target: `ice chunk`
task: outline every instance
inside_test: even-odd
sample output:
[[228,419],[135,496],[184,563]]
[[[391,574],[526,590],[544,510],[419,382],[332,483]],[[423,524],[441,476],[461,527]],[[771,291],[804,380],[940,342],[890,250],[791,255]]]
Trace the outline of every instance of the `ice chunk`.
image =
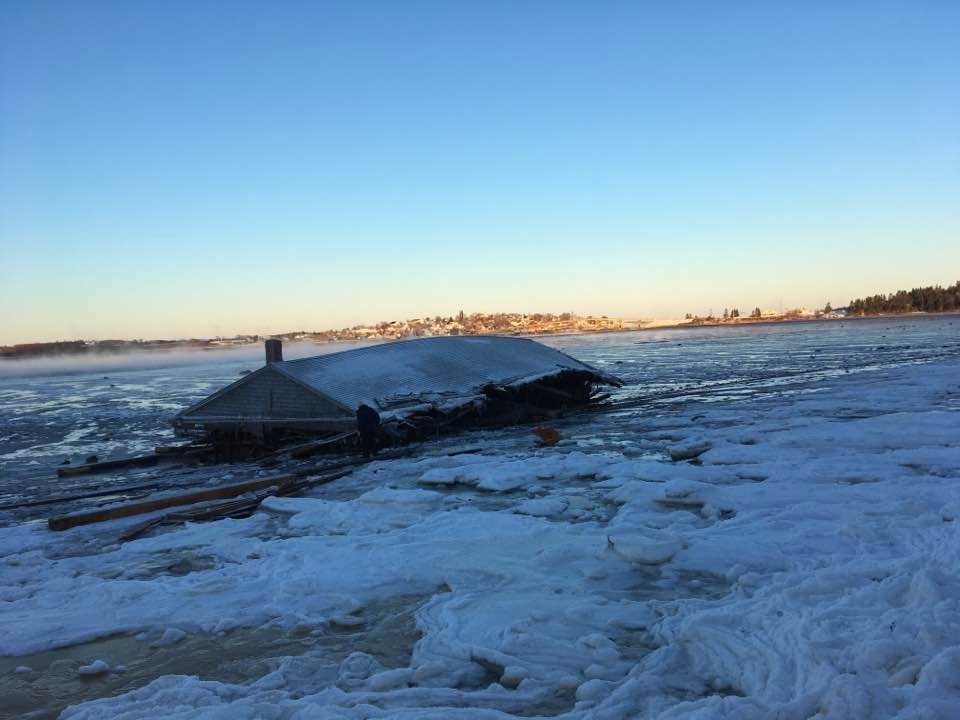
[[378,673],[370,677],[367,681],[367,686],[372,690],[376,692],[384,692],[398,688],[407,686],[413,676],[413,670],[406,668],[397,668],[399,669],[388,670]]
[[407,505],[420,506],[427,506],[434,505],[442,501],[444,496],[438,492],[420,489],[399,489],[380,487],[365,493],[358,498],[360,502],[372,504],[387,504],[393,506]]
[[579,686],[576,691],[576,698],[578,702],[591,701],[595,701],[607,696],[615,683],[599,679],[591,679]]
[[383,671],[383,666],[372,656],[363,652],[353,652],[341,662],[338,674],[338,684],[348,688],[360,687],[371,677]]
[[949,691],[960,694],[960,645],[945,649],[924,666],[919,675],[917,683],[917,688],[929,690],[933,689]]
[[110,670],[110,665],[105,661],[101,659],[98,659],[87,665],[80,666],[77,671],[81,675],[93,676],[108,673]]
[[631,562],[654,565],[667,562],[683,549],[684,545],[680,540],[653,540],[644,536],[626,536],[622,535],[616,536],[610,535],[609,540],[610,545],[618,555]]
[[694,459],[706,452],[711,448],[711,444],[700,441],[697,441],[671,447],[669,451],[669,455],[674,462],[677,462]]
[[546,517],[563,513],[569,507],[570,503],[569,498],[558,496],[548,496],[548,497],[532,499],[522,502],[513,510],[518,513],[534,516]]
[[505,667],[499,681],[505,688],[512,689],[516,689],[524,679],[529,676],[529,671],[523,667],[514,665]]
[[162,647],[175,644],[183,639],[187,636],[187,633],[180,629],[171,627],[166,629],[160,638],[152,643],[151,642],[151,647]]

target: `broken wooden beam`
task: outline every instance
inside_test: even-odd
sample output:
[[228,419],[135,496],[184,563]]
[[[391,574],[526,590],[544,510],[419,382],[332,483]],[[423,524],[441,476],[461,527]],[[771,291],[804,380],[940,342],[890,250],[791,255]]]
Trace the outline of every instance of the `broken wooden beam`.
[[228,517],[236,517],[245,516],[255,511],[266,497],[273,495],[291,495],[318,485],[322,485],[351,474],[352,470],[348,469],[318,477],[286,482],[277,486],[275,490],[261,491],[251,498],[241,498],[211,505],[206,505],[193,509],[181,510],[152,518],[125,531],[119,538],[121,542],[136,539],[155,527],[182,522],[222,519]]
[[297,475],[283,475],[254,481],[222,486],[190,493],[165,497],[83,513],[50,518],[47,523],[50,530],[60,531],[81,525],[94,523],[141,514],[176,506],[192,504],[209,500],[223,499],[281,484],[296,479]]
[[484,448],[480,447],[469,447],[463,449],[455,450],[447,453],[446,455],[449,457],[461,455],[466,454],[473,454],[482,452]]
[[159,488],[161,484],[158,480],[150,483],[132,486],[124,486],[93,491],[78,494],[28,501],[0,505],[0,511],[48,505],[77,500],[82,500],[113,495],[119,495],[129,492],[145,491]]
[[[358,458],[327,466],[318,466],[297,470],[291,473],[237,484],[226,485],[182,495],[171,496],[79,514],[56,517],[48,519],[48,526],[51,530],[60,531],[81,525],[94,523],[151,512],[162,509],[212,500],[229,498],[245,493],[276,486],[280,487],[290,484],[293,491],[320,484],[341,477],[347,473],[337,474],[336,471],[378,460],[387,460],[409,455],[412,450],[402,450],[389,453],[383,453],[370,458]],[[327,473],[321,477],[310,480],[310,476],[317,476]]]
[[134,467],[151,466],[157,464],[159,460],[158,454],[154,454],[97,462],[78,466],[68,467],[64,466],[57,469],[57,475],[60,477],[72,476],[128,467]]
[[199,451],[202,452],[208,452],[212,451],[212,445],[199,445],[190,443],[186,444],[167,446],[157,446],[154,451],[157,456],[178,456]]
[[289,452],[291,457],[299,459],[307,457],[319,451],[325,447],[344,441],[356,435],[357,431],[347,431],[333,436],[291,447],[284,450],[284,452]]

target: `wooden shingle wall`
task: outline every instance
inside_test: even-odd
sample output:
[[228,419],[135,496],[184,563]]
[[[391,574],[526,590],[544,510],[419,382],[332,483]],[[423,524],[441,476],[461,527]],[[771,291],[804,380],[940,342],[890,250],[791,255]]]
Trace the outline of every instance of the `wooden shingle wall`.
[[247,380],[183,417],[187,421],[204,418],[280,418],[295,419],[352,417],[350,413],[316,395],[277,372],[268,370],[250,376]]

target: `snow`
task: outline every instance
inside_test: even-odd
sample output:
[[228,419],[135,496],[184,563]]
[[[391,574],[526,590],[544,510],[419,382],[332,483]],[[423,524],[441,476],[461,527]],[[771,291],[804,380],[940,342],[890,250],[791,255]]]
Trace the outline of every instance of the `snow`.
[[[832,376],[801,392],[768,393],[629,416],[595,416],[563,430],[570,443],[543,450],[495,439],[481,453],[450,456],[426,445],[418,457],[377,463],[306,497],[268,499],[251,518],[192,524],[119,545],[117,523],[52,534],[34,524],[0,528],[0,655],[21,656],[117,635],[142,633],[143,643],[185,647],[191,637],[266,626],[284,633],[321,633],[362,623],[366,609],[399,596],[423,596],[413,617],[419,634],[405,662],[393,667],[364,652],[353,652],[307,681],[295,658],[287,658],[267,675],[232,684],[205,677],[166,675],[125,694],[75,705],[62,714],[67,719],[264,717],[307,718],[501,718],[541,714],[575,718],[951,718],[960,706],[960,415],[960,362],[942,361]],[[154,572],[159,558],[196,561],[185,574]],[[594,442],[599,435],[635,437],[631,453]],[[111,656],[83,667],[107,673]]]
[[110,671],[110,665],[102,659],[98,659],[87,665],[80,666],[78,669],[78,674],[91,676],[104,674]]
[[433,467],[422,474],[418,481],[421,485],[470,485],[482,490],[494,492],[507,492],[532,485],[539,481],[560,478],[590,478],[595,476],[607,461],[601,455],[590,455],[580,452],[572,452],[563,456],[547,455],[532,458],[529,454],[492,458],[485,456],[473,456],[469,458],[452,458],[447,466]]

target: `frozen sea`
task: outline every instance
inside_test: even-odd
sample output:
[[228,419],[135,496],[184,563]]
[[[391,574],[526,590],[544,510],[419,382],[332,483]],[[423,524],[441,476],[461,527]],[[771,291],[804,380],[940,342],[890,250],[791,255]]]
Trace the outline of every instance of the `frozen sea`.
[[[467,433],[424,445],[411,457],[376,462],[304,497],[269,499],[252,518],[173,527],[125,544],[117,539],[138,517],[53,534],[45,528],[47,515],[176,489],[232,482],[278,472],[251,464],[198,468],[166,465],[86,478],[54,479],[59,463],[142,453],[173,439],[166,422],[174,412],[260,364],[260,351],[119,357],[88,364],[0,365],[0,505],[8,506],[114,487],[115,497],[3,510],[0,519],[0,716],[90,718],[511,718],[954,718],[960,716],[960,318],[946,316],[554,337],[543,341],[625,379],[608,408],[559,420],[560,445],[538,450],[529,428]],[[291,347],[286,356],[337,350],[340,346]]]

